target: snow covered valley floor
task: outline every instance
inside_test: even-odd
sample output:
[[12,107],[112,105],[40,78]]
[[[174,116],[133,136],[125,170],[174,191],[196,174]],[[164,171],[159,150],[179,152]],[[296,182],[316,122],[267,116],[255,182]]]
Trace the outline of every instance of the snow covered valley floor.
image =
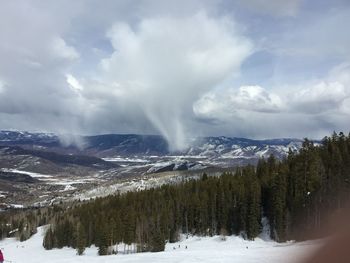
[[285,243],[278,243],[271,241],[265,241],[258,238],[254,241],[248,241],[236,236],[227,237],[226,241],[222,241],[220,237],[191,237],[177,243],[171,244],[167,244],[164,252],[151,253],[122,254],[107,256],[98,256],[96,247],[87,248],[83,256],[77,256],[75,250],[70,248],[56,249],[48,251],[42,247],[44,228],[40,227],[37,233],[28,240],[24,242],[20,242],[12,238],[10,238],[0,241],[0,247],[4,254],[7,263],[21,263],[64,262],[68,263],[75,262],[107,263],[111,262],[132,263],[130,262],[159,263],[202,262],[200,263],[213,262],[248,263],[278,263],[299,262],[304,257],[318,246],[317,242]]

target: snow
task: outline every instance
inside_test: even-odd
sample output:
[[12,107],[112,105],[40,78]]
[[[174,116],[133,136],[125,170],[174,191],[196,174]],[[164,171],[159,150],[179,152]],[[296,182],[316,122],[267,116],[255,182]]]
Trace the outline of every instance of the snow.
[[70,191],[78,189],[77,188],[69,184],[64,186],[66,187],[64,189],[59,192],[61,192]]
[[2,168],[1,170],[4,172],[8,172],[24,174],[28,175],[34,178],[50,178],[53,176],[49,175],[43,174],[31,172],[20,170],[14,169],[10,169]]
[[85,184],[89,182],[94,182],[95,180],[95,178],[79,178],[75,179],[63,178],[55,178],[57,179],[53,179],[41,180],[46,182],[49,184],[56,185],[60,185],[65,186],[75,184]]
[[117,156],[119,157],[113,157],[105,158],[101,158],[105,161],[112,162],[123,162],[130,163],[128,162],[135,163],[147,163],[150,161],[146,159],[136,158],[132,158]]
[[96,182],[96,180],[99,180],[100,182],[104,181],[102,179],[98,179],[95,177],[86,178],[84,177],[68,178],[64,178],[60,177],[62,178],[45,178],[41,179],[41,181],[47,183],[45,184],[54,185],[64,186],[65,188],[59,192],[62,192],[75,190],[78,188],[73,185],[92,183],[90,182]]
[[20,204],[10,204],[9,206],[16,209],[20,209],[24,208],[24,206]]
[[26,263],[49,262],[64,262],[68,263],[77,262],[105,263],[114,262],[127,263],[134,262],[167,263],[196,262],[205,263],[209,262],[252,263],[297,262],[305,256],[305,252],[315,249],[318,245],[318,242],[287,243],[278,243],[271,241],[265,241],[259,238],[254,241],[248,241],[236,236],[228,236],[224,242],[220,236],[210,237],[190,237],[174,244],[167,244],[164,252],[152,253],[121,254],[108,256],[98,256],[96,247],[87,248],[83,256],[77,256],[75,250],[70,248],[56,249],[48,251],[42,247],[43,236],[45,227],[40,227],[35,235],[25,242],[20,242],[12,238],[10,238],[0,241],[0,247],[4,254],[5,259],[14,263],[26,262]]
[[185,176],[177,174],[177,172],[170,171],[158,178],[156,175],[145,176],[141,178],[130,180],[118,183],[98,186],[92,189],[91,189],[77,193],[72,200],[86,200],[93,199],[98,197],[102,197],[119,193],[124,193],[130,191],[138,191],[153,188],[159,187],[165,184],[175,184],[181,182],[185,180],[198,179],[200,175],[199,174],[189,175]]

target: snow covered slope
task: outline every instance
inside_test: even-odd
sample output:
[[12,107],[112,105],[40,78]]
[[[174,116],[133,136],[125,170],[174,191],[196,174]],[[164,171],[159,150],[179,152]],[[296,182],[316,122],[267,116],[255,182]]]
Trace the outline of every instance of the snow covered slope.
[[116,262],[125,263],[135,262],[150,263],[175,263],[186,262],[191,263],[198,262],[202,263],[213,262],[248,263],[278,263],[299,262],[299,259],[305,256],[305,252],[312,250],[317,247],[317,243],[313,242],[293,243],[277,243],[260,239],[253,241],[247,241],[235,236],[227,237],[227,241],[222,241],[220,237],[192,237],[174,244],[167,244],[164,252],[154,253],[120,254],[109,256],[97,256],[97,249],[94,247],[88,248],[83,256],[77,256],[75,250],[70,248],[56,249],[48,251],[42,247],[42,243],[44,228],[40,227],[37,234],[28,240],[22,243],[13,239],[6,239],[0,242],[0,247],[3,251],[6,260],[15,263],[22,263],[63,262],[68,263],[79,262],[102,263]]

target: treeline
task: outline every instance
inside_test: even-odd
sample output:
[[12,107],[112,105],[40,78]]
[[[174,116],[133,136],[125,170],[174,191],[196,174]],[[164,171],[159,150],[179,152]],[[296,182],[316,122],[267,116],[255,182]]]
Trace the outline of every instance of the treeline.
[[48,224],[57,212],[63,210],[58,206],[51,206],[53,207],[41,208],[34,208],[18,209],[2,210],[0,213],[0,240],[10,237],[15,237],[21,241],[25,241],[37,232],[37,227]]
[[87,246],[94,244],[99,247],[99,254],[103,255],[113,253],[113,245],[122,243],[127,247],[134,245],[133,249],[139,252],[146,251],[163,251],[166,242],[177,242],[180,234],[209,235],[243,235],[248,239],[254,239],[261,231],[261,220],[263,216],[267,217],[270,224],[272,238],[278,241],[293,239],[301,240],[314,237],[327,223],[327,215],[344,206],[349,197],[350,163],[350,136],[335,133],[330,137],[325,138],[318,147],[306,139],[299,153],[291,152],[285,160],[278,161],[271,155],[267,160],[261,159],[256,167],[250,166],[244,167],[218,177],[208,177],[205,173],[200,180],[193,180],[174,185],[166,185],[153,189],[102,198],[82,204],[56,214],[51,226],[47,232],[43,244],[46,249],[65,246],[76,247],[80,255]]
[[306,138],[299,153],[290,152],[287,159],[277,163],[272,156],[267,160],[260,160],[257,166],[256,175],[259,179],[261,186],[261,191],[262,197],[261,202],[264,213],[269,220],[272,231],[270,236],[278,241],[284,241],[290,239],[303,240],[324,235],[329,223],[330,216],[335,212],[347,206],[350,200],[350,135],[346,136],[342,133],[337,134],[335,133],[330,137],[325,137],[320,146],[316,146]]
[[78,245],[83,243],[84,247],[94,244],[99,247],[99,253],[103,255],[112,252],[108,247],[123,242],[127,247],[136,244],[136,251],[163,251],[166,241],[175,242],[179,240],[180,233],[185,233],[197,235],[230,235],[245,232],[247,239],[252,239],[260,233],[261,212],[261,192],[259,180],[255,175],[255,169],[252,165],[236,171],[237,177],[230,173],[226,173],[219,177],[209,177],[205,175],[199,180],[194,180],[176,185],[165,185],[158,188],[137,192],[129,192],[125,194],[103,198],[99,198],[91,202],[76,207],[58,216],[52,226],[47,232],[44,242],[44,247],[48,249],[56,247],[60,248],[64,246],[79,247]]

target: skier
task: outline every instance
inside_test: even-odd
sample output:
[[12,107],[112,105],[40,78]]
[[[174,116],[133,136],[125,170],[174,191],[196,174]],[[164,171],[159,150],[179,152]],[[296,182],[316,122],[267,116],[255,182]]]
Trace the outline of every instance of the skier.
[[4,257],[2,252],[0,248],[0,263],[3,263],[4,261]]

